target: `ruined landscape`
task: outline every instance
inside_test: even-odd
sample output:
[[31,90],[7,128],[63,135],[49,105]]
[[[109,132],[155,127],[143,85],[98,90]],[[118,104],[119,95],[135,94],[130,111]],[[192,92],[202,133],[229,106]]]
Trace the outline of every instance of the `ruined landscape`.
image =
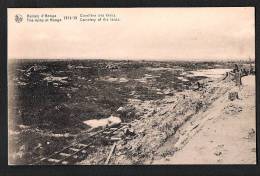
[[[141,61],[119,60],[38,60],[12,60],[9,64],[8,84],[9,130],[9,164],[78,164],[82,165],[111,164],[219,164],[252,164],[256,162],[255,115],[255,88],[254,61],[211,61],[207,62],[197,61]],[[59,151],[76,142],[84,141],[91,142],[91,146],[85,146],[84,150],[76,149],[76,155],[71,155],[63,152],[60,157],[65,157],[69,160],[49,158],[55,152]],[[242,85],[236,86],[234,78],[226,75],[234,69],[236,63],[248,73],[242,76]],[[100,136],[91,139],[90,136],[103,130],[118,127],[122,128],[108,137]],[[229,96],[236,92],[236,97]]]

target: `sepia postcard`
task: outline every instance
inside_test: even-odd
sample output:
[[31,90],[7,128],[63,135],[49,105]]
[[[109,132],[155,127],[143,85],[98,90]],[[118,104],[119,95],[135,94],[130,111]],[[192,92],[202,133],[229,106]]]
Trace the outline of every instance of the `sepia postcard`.
[[8,8],[8,165],[134,165],[231,164],[256,164],[256,118],[255,51],[255,7],[227,7],[173,8]]

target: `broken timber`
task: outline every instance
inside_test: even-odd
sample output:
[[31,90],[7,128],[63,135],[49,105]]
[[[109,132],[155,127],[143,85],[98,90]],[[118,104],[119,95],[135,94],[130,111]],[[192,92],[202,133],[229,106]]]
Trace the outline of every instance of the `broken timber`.
[[114,143],[111,149],[108,157],[105,162],[105,166],[106,165],[108,164],[113,153],[115,149],[116,145],[116,143]]

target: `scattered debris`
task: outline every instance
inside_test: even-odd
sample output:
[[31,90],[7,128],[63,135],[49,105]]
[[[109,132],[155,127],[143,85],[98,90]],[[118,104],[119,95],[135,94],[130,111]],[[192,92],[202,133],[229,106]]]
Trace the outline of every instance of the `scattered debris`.
[[256,134],[255,130],[252,128],[248,131],[248,135],[245,137],[243,138],[247,139],[251,139],[255,138]]
[[[213,85],[207,86],[207,90],[194,92],[186,89],[185,81],[193,83],[204,78],[196,78],[192,80],[195,74],[186,77],[186,73],[180,73],[185,76],[179,77],[174,75],[174,80],[169,78],[179,70],[184,71],[182,67],[172,68],[165,68],[160,66],[155,68],[147,69],[147,74],[141,73],[136,76],[121,74],[118,78],[117,71],[122,67],[118,64],[109,65],[105,68],[116,71],[108,77],[102,76],[97,78],[93,73],[90,78],[88,74],[81,75],[77,73],[93,67],[77,66],[68,63],[65,68],[72,69],[76,68],[81,70],[73,72],[73,76],[66,74],[68,72],[55,72],[56,68],[48,70],[46,74],[40,74],[42,80],[50,82],[57,87],[72,80],[72,85],[69,85],[69,92],[56,92],[60,95],[64,94],[64,97],[72,103],[68,105],[67,110],[63,108],[59,108],[56,104],[52,106],[55,111],[42,116],[54,119],[58,122],[68,123],[70,126],[75,127],[70,122],[81,122],[85,119],[83,126],[89,125],[92,128],[97,128],[112,127],[122,123],[122,118],[126,123],[125,119],[131,121],[129,117],[133,117],[138,120],[139,115],[142,119],[138,122],[134,122],[123,130],[119,137],[109,137],[111,141],[121,142],[120,149],[122,154],[126,149],[125,156],[125,162],[141,163],[150,157],[170,136],[174,135],[177,129],[193,115],[208,107],[212,102],[225,93],[230,87],[221,85]],[[85,115],[86,109],[84,109],[89,102],[100,100],[100,97],[107,97],[111,102],[106,110],[106,114],[99,115]],[[35,149],[39,149],[46,144],[50,146],[57,144],[54,141],[61,137],[71,137],[71,133],[64,130],[61,132],[46,134],[50,137],[55,137],[55,139],[45,139],[45,141],[35,142]],[[107,91],[99,97],[90,97],[87,91],[91,89],[99,95],[99,91],[96,91],[96,85],[102,84],[102,89],[108,85],[113,89],[114,84],[119,85],[118,82],[128,86],[123,88],[116,86],[116,91],[120,93],[114,95],[114,90],[106,89],[110,93],[106,96]],[[127,100],[126,102],[114,101],[111,96],[117,97],[121,93],[127,96],[121,96]],[[116,145],[115,142],[106,161],[109,163],[114,151]],[[174,81],[178,82],[181,87],[182,95],[177,91]],[[84,100],[80,100],[74,101],[74,97],[81,97],[81,92],[84,92]],[[75,117],[82,116],[81,119],[74,120],[71,115],[67,115],[75,113]],[[32,67],[26,72],[34,72],[37,68]],[[166,84],[161,83],[158,78],[165,80]],[[159,85],[151,86],[151,84],[157,81]],[[73,112],[71,106],[75,106],[77,110]],[[92,116],[97,119],[85,120]],[[154,75],[153,71],[163,71]],[[199,71],[203,76],[205,76],[205,71]],[[138,94],[147,96],[141,99]],[[98,84],[94,84],[92,80],[97,80]],[[98,108],[94,106],[95,111],[100,112]],[[79,107],[81,101],[85,104]],[[68,89],[63,85],[64,91]],[[40,116],[44,110],[39,111]],[[132,85],[135,89],[129,89]],[[196,124],[193,129],[198,128]],[[168,72],[170,72],[170,76],[167,76]],[[165,73],[165,77],[160,76]],[[81,82],[87,83],[85,86]],[[155,99],[155,95],[160,98]],[[93,160],[91,164],[96,164]],[[80,91],[84,88],[86,91]],[[103,80],[107,80],[106,84]],[[84,149],[81,153],[85,153]],[[64,98],[60,97],[57,100]]]
[[224,108],[224,112],[227,114],[231,114],[234,115],[242,111],[243,110],[242,107],[237,104],[234,104],[232,103],[228,105]]
[[256,135],[256,133],[254,129],[252,127],[249,131],[248,135],[250,136],[248,137],[252,137]]
[[222,155],[222,152],[220,151],[218,151],[214,153],[217,157],[218,156]]
[[127,136],[135,136],[136,134],[134,129],[132,128],[130,124],[129,124],[127,128],[124,129],[124,134]]
[[20,81],[18,81],[17,84],[19,86],[24,86],[28,85],[28,83]]
[[22,124],[17,126],[21,129],[29,129],[30,127],[31,126],[23,125]]
[[120,117],[129,119],[130,118],[134,117],[136,115],[135,108],[132,106],[128,106],[124,107],[119,107],[116,112],[121,115],[120,116]]

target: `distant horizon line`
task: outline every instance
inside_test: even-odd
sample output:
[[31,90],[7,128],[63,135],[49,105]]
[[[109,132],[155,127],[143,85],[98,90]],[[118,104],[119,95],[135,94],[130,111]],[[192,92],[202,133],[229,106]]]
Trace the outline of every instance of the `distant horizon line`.
[[156,59],[144,58],[136,59],[130,58],[132,59],[126,58],[121,58],[123,59],[117,58],[80,58],[72,57],[70,58],[8,58],[8,61],[13,60],[99,60],[116,61],[169,61],[198,61],[203,62],[212,61],[210,62],[216,61],[214,62],[223,61],[221,62],[226,61],[255,61],[255,58],[247,57],[249,58],[234,58],[226,59],[222,58],[216,59],[202,59],[194,58],[190,59],[186,58],[180,59],[182,58],[170,59]]

